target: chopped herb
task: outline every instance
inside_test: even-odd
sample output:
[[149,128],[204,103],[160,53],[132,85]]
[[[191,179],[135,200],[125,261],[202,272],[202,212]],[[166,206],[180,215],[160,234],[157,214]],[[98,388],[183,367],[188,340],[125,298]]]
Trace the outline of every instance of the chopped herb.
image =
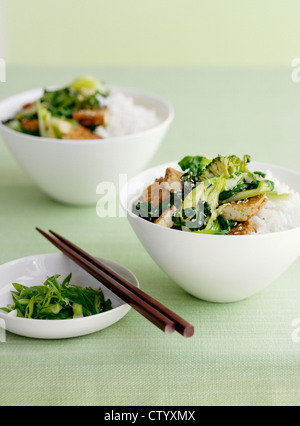
[[60,284],[59,281],[60,275],[56,275],[47,278],[43,285],[37,286],[27,287],[17,283],[13,284],[15,291],[11,291],[13,302],[14,303],[0,309],[8,313],[17,310],[17,316],[24,318],[51,320],[56,319],[67,319],[90,316],[104,312],[112,309],[112,304],[110,299],[105,299],[104,295],[101,289],[96,289],[89,287],[82,287],[71,284],[72,273]]

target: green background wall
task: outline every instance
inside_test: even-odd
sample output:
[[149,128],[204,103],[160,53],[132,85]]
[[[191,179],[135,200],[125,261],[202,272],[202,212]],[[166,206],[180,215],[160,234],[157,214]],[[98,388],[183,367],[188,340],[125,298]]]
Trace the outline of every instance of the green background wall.
[[4,51],[5,59],[9,64],[44,65],[66,65],[137,66],[168,66],[193,67],[206,66],[229,67],[289,67],[292,59],[300,55],[300,27],[299,23],[300,7],[300,0],[53,0],[0,0],[0,4],[3,16]]

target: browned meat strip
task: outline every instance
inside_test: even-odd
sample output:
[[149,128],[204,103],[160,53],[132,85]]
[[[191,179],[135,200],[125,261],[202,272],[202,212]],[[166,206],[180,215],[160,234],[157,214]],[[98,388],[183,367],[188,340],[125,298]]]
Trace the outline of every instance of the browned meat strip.
[[102,109],[94,110],[81,110],[77,111],[72,114],[73,119],[77,121],[83,126],[87,127],[105,125],[108,123],[108,109],[106,108],[100,108]]
[[35,106],[36,102],[34,102],[36,101],[25,104],[22,108],[23,110],[26,109],[30,108],[34,106]]
[[253,233],[256,233],[256,230],[253,225],[248,219],[247,221],[240,223],[235,227],[231,230],[229,235],[249,235]]
[[266,194],[262,194],[248,199],[236,202],[231,203],[224,205],[222,211],[222,215],[226,217],[226,219],[241,222],[247,221],[249,219],[253,216],[263,207],[267,200]]
[[101,138],[89,130],[84,127],[79,126],[71,130],[68,134],[64,136],[64,139],[81,140],[83,140],[88,139],[86,140],[93,139],[101,139]]
[[168,183],[173,191],[179,191],[182,189],[182,185],[181,178],[183,174],[183,173],[173,168],[167,168],[165,174],[164,181],[168,182]]
[[180,182],[182,177],[183,173],[173,168],[167,168],[165,174],[165,176],[164,180],[171,184],[174,182]]
[[162,226],[170,228],[172,227],[174,223],[172,219],[176,212],[176,210],[175,206],[171,206],[173,207],[169,208],[162,213],[162,214],[154,223],[159,225]]
[[32,120],[24,118],[21,121],[21,125],[24,130],[30,132],[37,131],[39,128],[39,123],[37,119]]
[[151,185],[144,190],[141,199],[142,201],[150,203],[153,207],[157,207],[160,203],[166,200],[170,197],[170,187],[168,183],[163,181],[164,182],[156,181]]

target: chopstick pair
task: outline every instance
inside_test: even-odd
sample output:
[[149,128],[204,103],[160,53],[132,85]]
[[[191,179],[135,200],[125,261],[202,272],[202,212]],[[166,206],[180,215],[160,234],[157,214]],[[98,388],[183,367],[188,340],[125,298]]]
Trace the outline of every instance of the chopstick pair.
[[73,261],[98,280],[119,297],[142,315],[167,334],[174,332],[175,330],[185,337],[191,337],[194,333],[194,327],[178,315],[144,292],[140,289],[136,287],[119,275],[106,265],[83,250],[65,238],[53,231],[49,231],[52,235],[48,234],[39,228],[36,228],[41,234]]

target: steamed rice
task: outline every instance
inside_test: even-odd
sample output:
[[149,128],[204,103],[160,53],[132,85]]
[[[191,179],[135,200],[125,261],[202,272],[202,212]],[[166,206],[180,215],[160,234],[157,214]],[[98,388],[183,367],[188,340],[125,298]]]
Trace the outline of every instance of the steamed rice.
[[258,234],[283,231],[295,228],[300,226],[300,195],[285,184],[280,182],[274,177],[270,171],[267,171],[266,175],[266,179],[273,181],[275,185],[275,190],[279,194],[288,193],[292,194],[290,198],[285,200],[274,201],[268,200],[264,207],[253,217],[250,219]]
[[122,136],[139,132],[152,128],[159,124],[161,120],[158,116],[155,110],[150,109],[140,105],[136,105],[133,99],[121,93],[115,93],[106,98],[106,103],[109,113],[109,123],[107,127],[99,126],[95,131],[96,134],[104,138]]

